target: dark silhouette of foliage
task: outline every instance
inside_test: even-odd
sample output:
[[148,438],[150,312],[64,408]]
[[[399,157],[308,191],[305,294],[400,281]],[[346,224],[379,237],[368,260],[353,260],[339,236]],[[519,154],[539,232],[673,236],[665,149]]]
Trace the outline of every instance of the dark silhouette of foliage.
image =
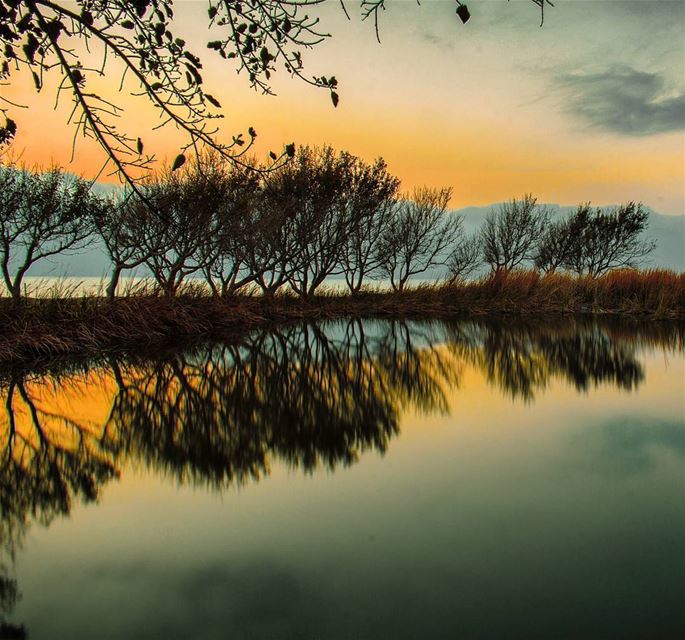
[[235,165],[226,165],[217,154],[211,153],[199,158],[201,172],[192,175],[206,181],[205,192],[210,198],[210,227],[206,236],[201,239],[198,258],[206,281],[214,295],[232,295],[242,290],[256,280],[257,273],[249,269],[251,248],[258,231],[257,226],[262,221],[258,214],[262,189],[262,180],[257,172]]
[[[38,92],[50,74],[59,73],[58,97],[69,94],[74,106],[71,121],[75,123],[75,135],[93,138],[103,149],[114,171],[134,188],[135,171],[148,169],[155,157],[146,152],[142,138],[117,126],[123,110],[113,90],[96,90],[97,79],[113,72],[121,74],[121,84],[129,77],[136,87],[135,94],[159,111],[161,126],[170,125],[186,134],[186,143],[174,162],[175,168],[184,165],[186,150],[208,145],[226,158],[239,163],[257,135],[252,127],[227,142],[219,142],[213,122],[222,106],[204,87],[203,63],[197,53],[189,50],[174,18],[175,0],[112,0],[65,2],[58,0],[3,0],[0,4],[0,80],[10,81],[18,74],[30,74]],[[217,36],[206,47],[244,75],[252,87],[270,94],[270,79],[278,67],[311,85],[328,90],[334,107],[339,103],[338,82],[334,76],[312,76],[305,74],[302,53],[329,37],[312,13],[325,0],[244,0],[240,2],[208,0],[207,24]],[[17,133],[17,124],[9,115],[10,102],[0,106],[4,121],[0,129],[0,146],[7,144]],[[378,34],[378,13],[385,9],[385,0],[361,0],[362,17],[373,19]],[[468,7],[460,5],[456,12],[463,23],[469,18]],[[293,145],[287,145],[281,159],[292,155]],[[542,9],[549,0],[531,0]]]
[[131,198],[131,194],[126,194],[122,197],[117,199],[111,199],[108,206],[98,209],[92,217],[92,224],[95,235],[102,243],[112,265],[112,270],[106,292],[107,297],[112,301],[115,297],[121,276],[124,271],[138,267],[151,258],[150,244],[141,244],[141,238],[145,237],[146,231],[147,214],[142,215],[139,207],[135,205],[135,200]]
[[168,296],[175,295],[187,277],[202,272],[214,257],[207,251],[206,244],[211,237],[218,252],[221,246],[221,238],[216,235],[216,218],[218,207],[222,206],[227,189],[224,166],[206,162],[199,156],[197,161],[188,163],[180,170],[168,169],[143,183],[140,188],[141,197],[136,193],[126,196],[120,208],[121,214],[120,223],[131,225],[127,233],[131,239],[137,238],[136,246],[129,245],[134,254],[133,261],[139,261],[149,269],[163,293]]
[[279,169],[276,175],[268,176],[265,191],[276,192],[276,199],[288,218],[287,226],[291,235],[287,246],[292,247],[287,259],[288,266],[286,280],[294,292],[303,297],[313,295],[328,277],[340,274],[340,257],[350,229],[347,204],[350,198],[350,181],[353,156],[344,152],[339,154],[329,147],[318,149],[301,147],[291,162]]
[[[446,286],[461,285],[478,271],[484,260],[492,269],[491,285],[502,288],[510,272],[528,261],[546,275],[561,269],[596,278],[612,270],[636,267],[655,245],[641,238],[648,221],[648,210],[632,202],[613,210],[592,209],[585,204],[565,220],[550,221],[547,211],[530,195],[510,201],[488,215],[478,234],[469,238],[462,233],[463,218],[447,211],[451,189],[416,188],[411,196],[398,197],[400,181],[390,173],[382,158],[371,163],[328,147],[300,147],[287,164],[263,172],[254,159],[245,158],[245,167],[226,162],[220,154],[208,149],[176,169],[169,166],[115,197],[98,197],[90,191],[91,184],[57,169],[40,174],[11,166],[0,168],[0,268],[9,295],[19,301],[24,276],[36,261],[80,249],[95,236],[102,242],[113,266],[105,295],[114,300],[122,272],[140,267],[150,271],[160,292],[171,299],[193,278],[206,280],[196,289],[221,297],[252,293],[257,289],[270,298],[284,286],[301,298],[311,299],[332,277],[343,276],[350,292],[358,295],[369,281],[386,277],[394,291],[404,291],[411,277],[440,269]],[[594,295],[588,286],[584,295]]]

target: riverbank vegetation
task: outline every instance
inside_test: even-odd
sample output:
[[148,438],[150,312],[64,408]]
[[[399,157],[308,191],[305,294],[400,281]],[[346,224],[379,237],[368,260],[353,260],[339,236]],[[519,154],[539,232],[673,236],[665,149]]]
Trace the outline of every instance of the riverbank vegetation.
[[170,297],[159,289],[143,288],[112,300],[102,296],[31,298],[17,307],[10,299],[0,299],[0,363],[8,364],[63,355],[91,357],[97,354],[129,349],[158,347],[192,341],[242,335],[254,329],[285,323],[352,317],[367,318],[441,318],[495,314],[576,314],[631,315],[656,319],[685,319],[685,275],[661,270],[642,271],[624,270],[593,278],[560,273],[543,274],[533,271],[500,272],[475,281],[410,288],[400,292],[367,289],[353,296],[329,290],[304,298],[285,291],[272,296],[212,296],[191,281]]
[[16,303],[24,293],[24,278],[32,267],[57,255],[73,253],[93,244],[103,247],[111,262],[107,297],[115,298],[122,274],[141,269],[167,298],[177,296],[186,281],[202,282],[214,298],[257,292],[269,297],[286,290],[305,300],[334,278],[343,279],[350,294],[358,294],[365,286],[383,280],[397,293],[405,290],[413,278],[429,276],[453,285],[487,269],[500,281],[503,275],[521,267],[548,274],[563,272],[593,279],[614,270],[637,267],[654,246],[642,237],[648,223],[648,212],[634,201],[609,210],[581,204],[571,216],[556,221],[530,194],[503,204],[487,216],[480,230],[470,237],[463,230],[463,218],[448,211],[451,189],[422,187],[406,194],[381,158],[370,164],[350,154],[329,148],[301,147],[289,163],[268,172],[252,161],[246,169],[224,161],[218,154],[207,153],[181,167],[165,169],[139,187],[138,192],[124,191],[114,196],[98,196],[86,182],[57,168],[42,173],[15,166],[0,167],[0,266],[5,287]]
[[[582,203],[572,215],[555,221],[531,194],[505,203],[488,215],[478,233],[466,235],[461,217],[448,211],[451,190],[424,187],[405,194],[381,158],[371,163],[332,148],[299,148],[291,161],[275,170],[264,171],[253,161],[247,169],[225,163],[219,155],[208,153],[182,167],[165,169],[135,191],[100,196],[84,181],[57,168],[43,173],[12,165],[0,167],[0,269],[8,295],[0,300],[0,362],[61,353],[89,353],[243,330],[274,322],[354,316],[438,317],[465,314],[506,313],[627,313],[659,318],[685,318],[685,275],[661,270],[634,270],[654,246],[642,237],[649,217],[642,205],[630,202],[613,209],[594,209]],[[102,246],[112,262],[108,284],[99,295],[68,296],[65,289],[46,297],[26,296],[25,276],[35,264],[94,245]],[[140,269],[149,276],[145,283],[122,292],[121,275]],[[412,278],[442,275],[431,285],[411,286]],[[343,289],[330,289],[333,278],[345,283]]]

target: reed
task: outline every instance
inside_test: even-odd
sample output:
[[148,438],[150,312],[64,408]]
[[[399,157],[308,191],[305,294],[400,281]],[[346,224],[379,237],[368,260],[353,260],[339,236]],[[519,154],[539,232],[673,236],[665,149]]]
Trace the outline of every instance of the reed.
[[443,318],[453,316],[493,314],[565,314],[578,313],[631,315],[659,319],[685,320],[685,274],[655,269],[645,271],[619,270],[598,278],[576,277],[561,273],[542,275],[534,271],[502,272],[477,281],[454,284],[420,285],[398,293],[369,287],[354,295],[342,294],[329,289],[303,299],[283,292],[271,297],[252,295],[212,297],[205,286],[188,281],[174,297],[164,296],[157,287],[142,285],[130,289],[122,296],[110,301],[101,295],[75,297],[73,291],[55,288],[46,295],[25,299],[19,304],[8,299],[0,299],[0,364],[68,355],[92,357],[115,351],[168,345],[182,341],[239,335],[269,324],[349,317]]

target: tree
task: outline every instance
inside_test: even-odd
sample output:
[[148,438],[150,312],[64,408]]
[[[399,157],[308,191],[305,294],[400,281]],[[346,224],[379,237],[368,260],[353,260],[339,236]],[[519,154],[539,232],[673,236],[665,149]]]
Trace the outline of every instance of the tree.
[[483,262],[480,239],[477,234],[471,237],[462,237],[457,240],[447,259],[447,283],[452,284],[467,279],[475,273]]
[[548,216],[546,210],[536,205],[536,198],[530,194],[526,194],[519,200],[515,199],[500,206],[497,211],[489,213],[480,231],[481,241],[485,262],[489,264],[493,272],[509,271],[517,267],[522,263],[535,257],[535,248],[547,224]]
[[90,183],[56,168],[44,173],[36,173],[29,170],[12,167],[0,167],[0,269],[7,290],[16,302],[20,300],[24,278],[29,269],[39,261],[62,253],[75,251],[83,247],[91,232],[90,222],[104,205],[102,199],[92,193]]
[[[248,268],[255,276],[255,281],[265,296],[273,296],[286,282],[289,276],[293,260],[297,259],[302,249],[298,244],[295,229],[297,223],[295,217],[289,208],[293,200],[284,189],[270,187],[273,183],[269,181],[262,189],[254,216],[253,232],[245,246]],[[270,178],[274,179],[274,174],[270,174]]]
[[462,217],[445,214],[451,195],[451,188],[434,189],[425,187],[415,190],[411,198],[396,202],[384,231],[377,242],[378,257],[383,275],[390,279],[391,287],[396,291],[403,291],[409,278],[425,272],[429,269],[444,263],[444,251],[454,243],[461,229]]
[[535,251],[534,264],[536,268],[545,273],[553,273],[558,269],[568,265],[573,253],[577,251],[580,240],[587,226],[589,218],[589,209],[581,205],[572,216],[559,221],[549,222],[538,242]]
[[348,227],[340,258],[341,262],[341,269],[348,287],[353,294],[359,292],[365,280],[376,275],[380,270],[382,262],[376,248],[377,241],[384,231],[389,220],[400,183],[398,179],[390,174],[383,159],[378,159],[372,165],[355,158],[353,162],[349,197],[345,203],[347,210],[344,216],[348,221]]
[[640,203],[629,202],[615,209],[606,211],[598,208],[592,213],[589,204],[579,206],[576,217],[579,221],[579,232],[564,262],[564,266],[580,275],[587,275],[594,278],[616,268],[635,268],[656,246],[654,241],[642,240],[640,236],[647,226],[649,214]]
[[141,197],[134,193],[126,205],[132,209],[126,216],[140,232],[138,239],[136,254],[150,270],[165,296],[174,296],[187,277],[201,271],[205,265],[202,245],[212,232],[213,209],[217,201],[217,185],[203,170],[203,162],[199,159],[178,172],[169,167],[144,183]]
[[[142,243],[141,238],[145,236],[147,230],[146,225],[147,215],[142,215],[130,191],[123,194],[120,198],[109,200],[109,205],[98,209],[93,217],[92,224],[95,233],[102,242],[112,264],[112,271],[106,291],[106,295],[110,300],[114,299],[121,275],[125,270],[134,269],[145,263],[150,257],[151,252],[150,243]],[[154,251],[158,250],[155,246]]]
[[198,249],[198,263],[213,294],[224,296],[234,294],[254,282],[259,272],[249,269],[250,248],[259,223],[258,209],[262,186],[262,180],[258,171],[223,162],[219,154],[210,152],[199,157],[200,171],[193,174],[193,179],[201,181],[199,186],[206,198],[209,218],[209,229],[207,235],[201,237]]
[[[183,163],[185,149],[208,145],[238,163],[256,137],[255,129],[233,136],[229,142],[219,142],[212,123],[222,105],[204,87],[202,75],[203,64],[198,55],[188,49],[182,35],[177,35],[174,21],[175,0],[78,0],[71,2],[56,0],[1,0],[0,7],[0,80],[10,81],[19,74],[31,74],[37,91],[43,88],[46,77],[55,72],[61,75],[57,96],[69,94],[74,104],[75,135],[93,138],[101,147],[114,171],[135,189],[134,174],[136,170],[148,168],[155,157],[144,152],[144,143],[136,134],[116,127],[123,110],[117,102],[116,87],[104,92],[94,89],[95,80],[113,71],[131,79],[136,86],[135,94],[159,112],[163,125],[175,126],[186,134],[186,142],[177,161]],[[313,86],[328,90],[334,106],[338,104],[337,81],[334,76],[307,76],[303,67],[302,52],[322,42],[329,36],[310,12],[326,0],[208,0],[207,24],[217,32],[219,38],[207,42],[207,48],[245,73],[251,86],[266,93],[271,92],[269,82],[277,67]],[[10,117],[8,108],[0,103],[5,122],[0,127],[0,146],[9,142],[17,132],[16,122]],[[385,0],[361,0],[362,17],[373,19],[378,34],[378,13],[385,9]],[[468,7],[458,2],[457,14],[464,23],[469,17]],[[531,0],[543,10],[550,0]],[[294,147],[288,145],[285,154],[290,155]]]
[[287,283],[299,296],[312,296],[327,278],[340,272],[340,256],[349,228],[347,203],[351,197],[350,193],[353,156],[345,152],[338,153],[329,147],[317,148],[301,147],[291,162],[281,167],[266,178],[264,188],[265,213],[276,221],[266,225],[272,228],[276,225],[277,235],[269,237],[280,245],[275,250],[280,268],[278,281]]
[[[345,152],[338,153],[329,147],[318,149],[303,147],[298,150],[296,158],[281,169],[278,184],[288,201],[286,207],[292,219],[293,246],[297,247],[296,253],[287,257],[290,264],[287,279],[288,283],[297,294],[304,297],[313,295],[327,278],[340,273],[340,257],[349,229],[346,205],[350,196],[352,156]],[[275,188],[274,184],[269,180],[267,188]]]

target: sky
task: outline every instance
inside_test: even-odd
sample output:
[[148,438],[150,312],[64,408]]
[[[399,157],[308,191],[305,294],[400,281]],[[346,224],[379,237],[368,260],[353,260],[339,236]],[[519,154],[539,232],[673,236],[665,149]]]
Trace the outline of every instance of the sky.
[[[348,1],[349,21],[336,0],[329,0],[320,10],[321,22],[332,38],[304,54],[305,70],[312,75],[335,75],[339,82],[340,106],[333,108],[328,93],[279,73],[273,81],[274,97],[251,91],[246,77],[207,49],[206,2],[177,2],[177,31],[203,59],[206,90],[222,101],[221,135],[227,137],[253,126],[259,134],[256,150],[260,155],[292,141],[298,144],[329,144],[369,160],[382,155],[407,191],[418,185],[453,187],[451,206],[486,205],[531,192],[542,202],[573,204],[589,201],[598,205],[636,200],[666,214],[685,214],[685,0],[559,0],[547,10],[541,27],[539,9],[527,0],[469,0],[471,20],[464,26],[455,14],[455,0],[388,0],[380,19],[380,44],[370,22],[361,22],[358,3]],[[77,141],[75,160],[70,162],[73,127],[65,124],[71,107],[65,99],[56,110],[49,86],[36,98],[29,77],[0,88],[1,94],[30,107],[12,111],[20,129],[14,148],[29,163],[57,162],[83,175],[95,174],[103,159],[102,153],[89,142]],[[120,97],[126,111],[121,126],[145,139],[147,150],[168,161],[176,155],[182,137],[171,128],[151,134],[155,114],[139,99]],[[109,90],[118,85],[118,75],[108,74]]]

